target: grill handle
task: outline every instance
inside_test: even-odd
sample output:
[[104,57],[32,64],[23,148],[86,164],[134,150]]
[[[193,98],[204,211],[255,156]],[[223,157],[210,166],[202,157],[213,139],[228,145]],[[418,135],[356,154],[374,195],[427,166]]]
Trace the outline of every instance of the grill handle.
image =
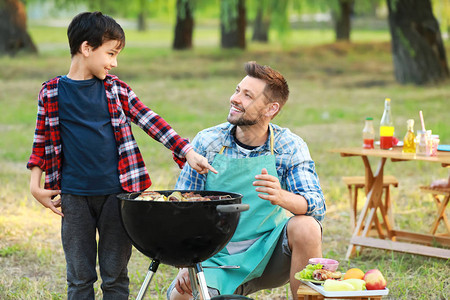
[[231,204],[227,205],[217,205],[216,208],[217,211],[223,213],[230,213],[241,212],[249,210],[249,205],[247,204]]

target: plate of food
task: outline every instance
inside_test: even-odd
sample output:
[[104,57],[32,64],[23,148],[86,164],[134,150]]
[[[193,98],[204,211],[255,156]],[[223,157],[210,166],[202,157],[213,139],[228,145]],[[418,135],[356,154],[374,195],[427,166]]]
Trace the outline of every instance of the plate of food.
[[309,264],[301,271],[295,274],[295,278],[302,281],[310,282],[316,284],[323,284],[326,279],[333,279],[337,280],[342,278],[342,273],[336,270],[339,263],[335,260],[320,258],[314,258],[309,260]]
[[362,290],[350,289],[343,289],[346,287],[341,287],[343,281],[331,280],[326,280],[327,283],[332,283],[331,290],[325,284],[313,284],[307,281],[301,280],[303,282],[308,286],[315,290],[321,294],[326,297],[361,297],[380,296],[384,296],[389,294],[389,289],[386,287],[382,289],[374,290],[360,289]]
[[337,270],[339,263],[333,260],[318,258],[309,260],[309,264],[302,270],[295,274],[295,278],[299,280],[306,285],[310,287],[326,297],[344,297],[379,296],[388,295],[389,289],[386,287],[387,283],[382,273],[377,269],[371,269],[365,272],[358,268],[350,268],[344,274]]

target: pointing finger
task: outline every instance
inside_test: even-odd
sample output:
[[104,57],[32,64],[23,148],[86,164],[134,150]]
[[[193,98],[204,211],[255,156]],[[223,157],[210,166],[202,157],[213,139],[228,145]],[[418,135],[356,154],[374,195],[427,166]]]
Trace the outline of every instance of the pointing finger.
[[216,174],[218,174],[218,171],[213,167],[209,164],[208,163],[207,167],[209,170]]

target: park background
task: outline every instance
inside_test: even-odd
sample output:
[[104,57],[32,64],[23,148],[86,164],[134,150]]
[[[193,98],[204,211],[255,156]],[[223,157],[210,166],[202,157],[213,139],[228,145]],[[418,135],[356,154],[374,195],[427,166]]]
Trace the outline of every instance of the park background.
[[[40,205],[28,192],[29,171],[25,167],[31,150],[37,107],[37,95],[43,81],[68,72],[70,57],[65,29],[73,16],[85,10],[100,10],[116,19],[125,28],[127,43],[119,57],[118,66],[112,72],[130,85],[144,103],[161,115],[184,137],[192,139],[198,131],[225,121],[229,106],[229,98],[244,74],[243,64],[251,60],[271,66],[284,74],[292,91],[289,101],[274,121],[278,125],[289,128],[307,142],[317,170],[327,203],[327,214],[324,222],[323,255],[341,261],[341,271],[355,266],[365,271],[372,268],[380,268],[387,280],[391,299],[447,299],[450,294],[449,264],[446,260],[366,248],[350,260],[344,260],[351,231],[347,189],[340,180],[342,176],[363,175],[362,161],[357,158],[342,158],[329,150],[336,147],[361,145],[361,133],[366,117],[373,117],[376,131],[383,111],[385,97],[391,98],[396,137],[402,139],[406,131],[406,119],[416,119],[415,131],[420,127],[419,110],[423,111],[427,128],[440,135],[441,144],[450,144],[448,102],[450,95],[448,75],[425,82],[402,82],[396,77],[387,6],[389,2],[406,2],[411,6],[430,1],[355,1],[349,18],[351,26],[348,35],[338,38],[335,30],[336,12],[344,1],[197,1],[191,45],[182,51],[174,49],[174,32],[177,15],[177,1],[88,1],[26,1],[27,31],[36,48],[28,47],[0,57],[0,202],[0,299],[65,299],[65,262],[60,240],[60,218]],[[433,200],[419,191],[419,186],[449,175],[448,171],[439,165],[420,162],[387,163],[385,172],[399,178],[400,186],[392,191],[395,227],[427,233],[436,210]],[[147,136],[135,125],[134,132],[153,182],[152,189],[172,189],[179,172],[168,150]],[[221,8],[246,3],[245,47],[239,44],[229,47],[223,45],[221,27]],[[151,260],[134,249],[129,268],[131,296],[136,297]],[[146,295],[148,299],[164,299],[166,290],[177,271],[174,267],[161,265]],[[449,53],[448,38],[449,0],[431,1],[447,57]],[[254,41],[252,37],[259,2],[264,2],[266,15],[272,15],[268,41]],[[288,285],[277,289],[258,292],[252,296],[256,299],[288,299]],[[144,16],[140,15],[142,3],[146,4]],[[96,283],[96,294],[101,295],[101,288]],[[286,3],[286,7],[277,6],[273,3]],[[1,4],[19,1],[1,0]]]

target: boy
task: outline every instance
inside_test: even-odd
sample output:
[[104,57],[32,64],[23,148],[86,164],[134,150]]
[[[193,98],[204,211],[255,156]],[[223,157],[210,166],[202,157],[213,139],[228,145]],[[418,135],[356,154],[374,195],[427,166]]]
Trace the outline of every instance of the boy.
[[[59,76],[44,83],[39,95],[37,121],[32,153],[27,166],[31,171],[30,188],[32,195],[43,205],[62,217],[61,234],[67,265],[68,299],[94,299],[93,283],[97,280],[96,267],[97,246],[96,230],[99,234],[98,251],[103,299],[129,299],[127,264],[131,254],[131,244],[121,224],[116,194],[123,192],[143,191],[150,186],[151,182],[140,153],[131,131],[131,121],[135,123],[149,135],[171,150],[175,160],[181,168],[185,161],[201,174],[214,170],[208,163],[206,159],[195,152],[187,140],[183,139],[159,116],[142,103],[127,84],[107,72],[117,66],[117,57],[125,44],[125,35],[120,25],[113,19],[98,12],[85,12],[76,16],[67,29],[72,60],[67,76]],[[40,182],[45,171],[45,186],[41,189]],[[59,193],[62,197],[57,200],[51,200]]]

